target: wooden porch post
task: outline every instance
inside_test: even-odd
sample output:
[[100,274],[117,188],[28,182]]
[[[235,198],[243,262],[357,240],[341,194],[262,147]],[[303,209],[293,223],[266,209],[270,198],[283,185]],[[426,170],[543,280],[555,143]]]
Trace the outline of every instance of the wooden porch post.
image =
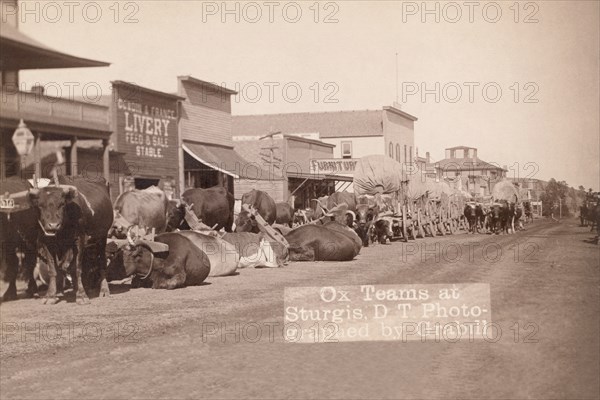
[[41,144],[42,134],[38,132],[34,133],[35,138],[34,157],[34,163],[36,180],[39,180],[41,177],[41,170],[42,172],[41,163]]
[[103,149],[103,176],[107,183],[109,182],[109,142],[106,138],[102,141]]
[[77,150],[78,144],[78,138],[76,137],[72,137],[71,139],[70,160],[70,175],[73,176],[77,176],[78,174],[78,162],[77,158],[78,154]]

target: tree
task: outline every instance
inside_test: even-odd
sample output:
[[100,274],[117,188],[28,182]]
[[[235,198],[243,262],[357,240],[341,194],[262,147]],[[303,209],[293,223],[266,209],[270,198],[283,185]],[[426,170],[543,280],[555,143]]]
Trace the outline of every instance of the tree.
[[565,181],[557,181],[553,178],[551,178],[540,197],[544,205],[544,215],[550,215],[553,211],[557,215],[559,211],[558,208],[562,203],[562,214],[566,216],[570,215],[570,211],[569,206],[573,207],[572,202],[567,200],[569,193],[569,187]]

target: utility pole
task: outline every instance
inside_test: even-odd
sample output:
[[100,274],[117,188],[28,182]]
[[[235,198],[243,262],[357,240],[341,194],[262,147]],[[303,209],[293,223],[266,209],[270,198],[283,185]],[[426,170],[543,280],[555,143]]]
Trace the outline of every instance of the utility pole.
[[559,198],[559,219],[562,218],[562,201],[560,197]]
[[271,132],[268,134],[258,139],[261,140],[270,137],[271,141],[271,146],[265,147],[261,147],[261,150],[269,150],[270,154],[269,160],[269,166],[273,168],[274,168],[273,161],[274,163],[274,149],[278,148],[278,146],[275,146],[273,137],[276,135],[281,133],[281,131],[277,131],[275,132]]

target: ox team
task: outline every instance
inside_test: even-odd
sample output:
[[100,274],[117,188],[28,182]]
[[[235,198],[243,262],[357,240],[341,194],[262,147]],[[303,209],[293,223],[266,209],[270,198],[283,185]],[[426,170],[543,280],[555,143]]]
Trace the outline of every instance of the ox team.
[[[17,214],[3,226],[18,233],[20,247],[29,249],[25,262],[29,281],[27,295],[35,296],[40,279],[48,285],[45,303],[56,303],[60,292],[72,282],[77,302],[83,304],[89,302],[88,293],[109,294],[107,281],[133,276],[132,286],[172,289],[202,283],[207,277],[231,275],[239,268],[251,266],[279,267],[291,261],[350,261],[358,255],[362,247],[375,242],[386,243],[393,235],[390,225],[378,216],[390,205],[380,196],[360,196],[347,192],[335,192],[331,196],[314,199],[310,208],[295,211],[287,202],[275,202],[265,191],[253,190],[243,195],[241,203],[245,205],[235,217],[233,195],[222,187],[188,189],[178,200],[169,200],[161,189],[154,187],[122,193],[112,206],[105,182],[90,182],[82,179],[62,178],[55,185],[26,191],[31,208]],[[510,201],[485,210],[482,204],[467,203],[460,218],[473,233],[485,229],[496,234],[518,226],[523,210]],[[9,251],[9,287],[4,296],[4,300],[16,299],[17,251]],[[194,221],[204,228],[189,230]],[[148,239],[149,231],[157,234]],[[37,261],[37,275],[33,273]]]

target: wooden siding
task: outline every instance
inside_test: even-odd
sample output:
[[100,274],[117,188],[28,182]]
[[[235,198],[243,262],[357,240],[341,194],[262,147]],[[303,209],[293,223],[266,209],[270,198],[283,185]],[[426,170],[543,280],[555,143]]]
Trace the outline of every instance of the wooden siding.
[[186,101],[182,102],[182,113],[180,122],[182,139],[191,141],[228,146],[233,147],[233,143],[231,139],[231,115],[228,113],[192,104]]
[[[169,95],[162,95],[141,90],[137,91],[135,98],[131,98],[131,88],[125,85],[115,85],[113,92],[112,114],[114,131],[113,136],[116,150],[125,154],[122,158],[127,167],[123,170],[137,178],[176,179],[179,175],[179,155],[178,100]],[[142,121],[146,122],[141,126]]]
[[288,196],[287,189],[287,181],[277,180],[268,181],[266,180],[262,181],[241,179],[234,179],[234,196],[236,200],[240,200],[245,193],[249,192],[253,189],[260,190],[268,193],[276,202],[281,201],[286,201]]

